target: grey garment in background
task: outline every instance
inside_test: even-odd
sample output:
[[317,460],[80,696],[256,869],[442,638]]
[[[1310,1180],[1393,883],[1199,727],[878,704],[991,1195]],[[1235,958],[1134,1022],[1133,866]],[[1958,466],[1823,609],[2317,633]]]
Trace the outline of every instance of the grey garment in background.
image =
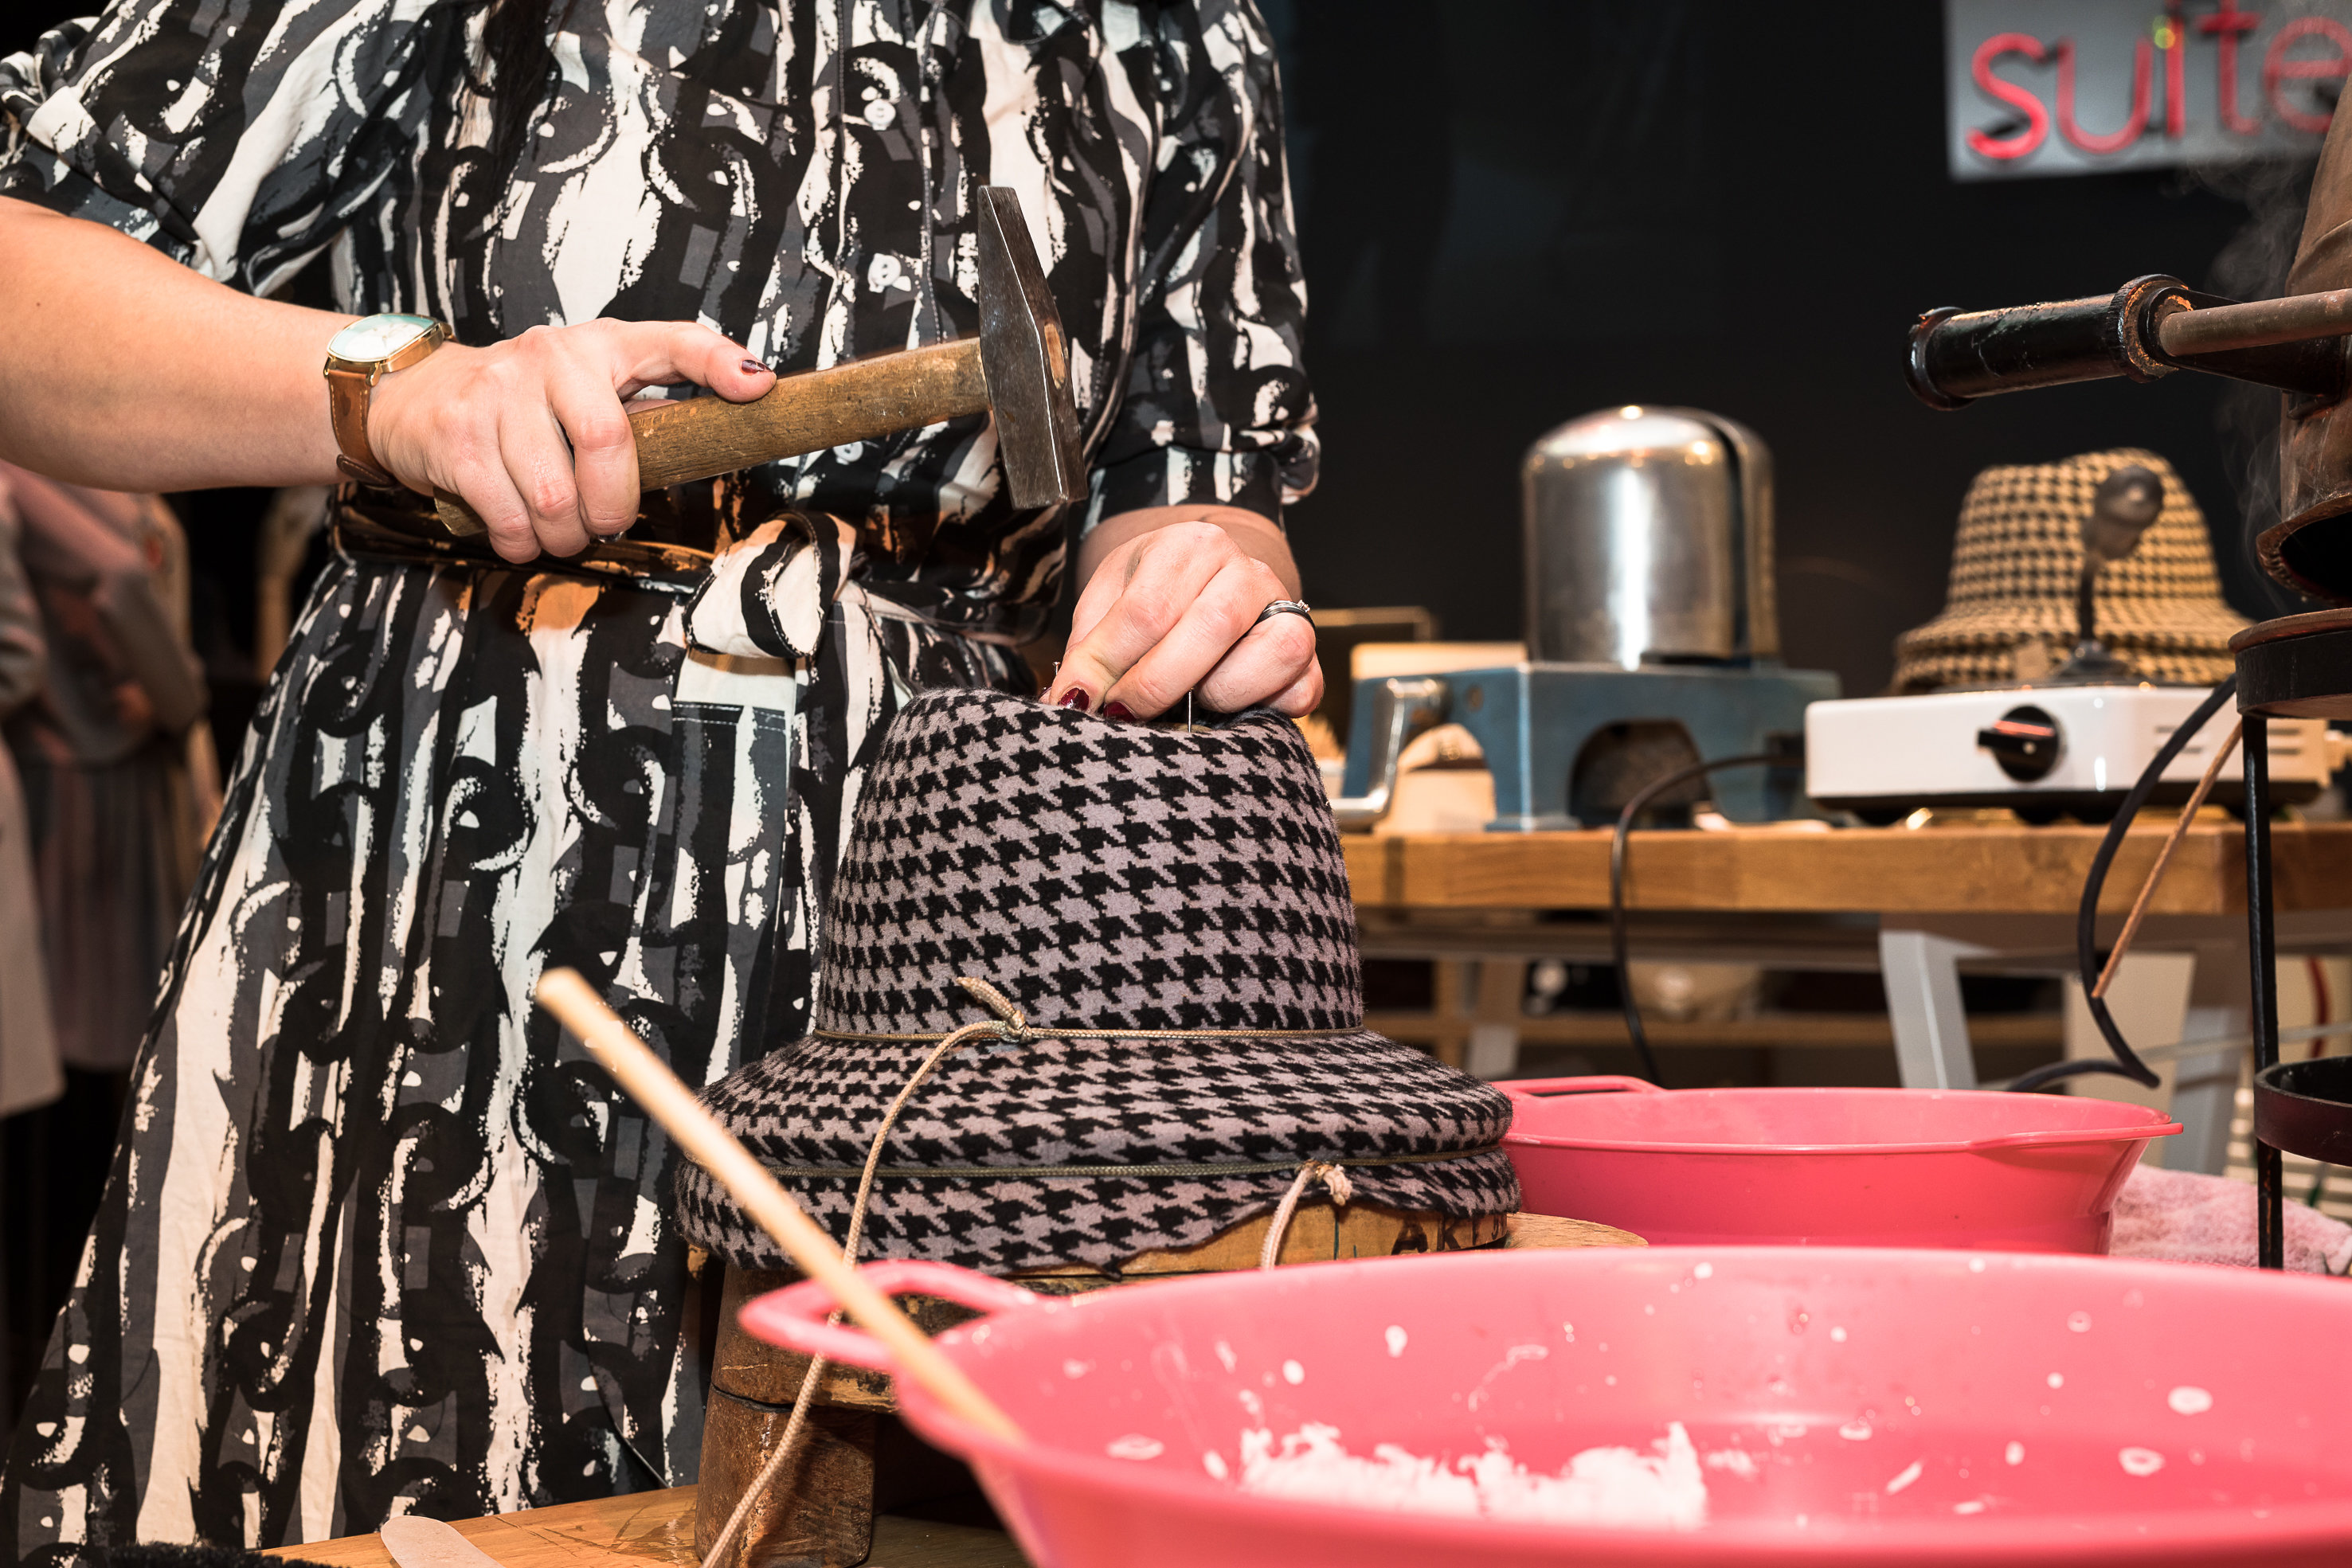
[[67,1066],[107,1074],[127,1071],[142,1036],[177,920],[191,887],[205,824],[184,758],[184,737],[205,712],[206,689],[185,632],[184,546],[175,523],[159,500],[70,487],[0,464],[22,525],[21,556],[49,657],[39,695],[8,720],[7,740],[20,771],[46,946],[56,1051]]
[[[15,468],[9,471],[23,531],[18,549],[38,601],[49,651],[49,675],[38,709],[45,752],[53,761],[93,765],[121,761],[142,750],[157,734],[176,739],[204,715],[207,701],[201,664],[189,646],[185,627],[184,573],[171,570],[184,556],[176,523],[159,501],[63,485]],[[159,588],[167,574],[180,577],[177,613]]]
[[[61,1096],[64,1085],[53,1024],[26,806],[16,768],[4,747],[0,748],[0,1118],[48,1103]],[[0,717],[12,714],[39,695],[47,664],[37,610],[17,555],[18,526],[5,477],[0,477]]]

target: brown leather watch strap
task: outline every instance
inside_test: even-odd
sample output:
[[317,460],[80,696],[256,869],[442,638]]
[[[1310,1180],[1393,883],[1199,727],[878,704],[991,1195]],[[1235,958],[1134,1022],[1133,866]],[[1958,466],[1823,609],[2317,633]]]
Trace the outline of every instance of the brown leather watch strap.
[[375,459],[366,434],[366,418],[375,374],[369,371],[330,369],[325,373],[329,394],[331,428],[340,450],[336,465],[341,472],[363,484],[381,488],[394,488],[398,483]]

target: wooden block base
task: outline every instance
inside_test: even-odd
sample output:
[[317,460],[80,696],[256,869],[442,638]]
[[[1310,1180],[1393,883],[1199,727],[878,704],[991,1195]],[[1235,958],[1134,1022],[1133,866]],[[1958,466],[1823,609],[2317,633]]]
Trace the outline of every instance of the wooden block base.
[[[811,1407],[794,1459],[756,1501],[719,1568],[847,1568],[865,1562],[872,1545],[877,1412],[822,1404]],[[791,1406],[752,1402],[714,1386],[707,1407],[695,1522],[697,1551],[705,1553],[785,1432]]]

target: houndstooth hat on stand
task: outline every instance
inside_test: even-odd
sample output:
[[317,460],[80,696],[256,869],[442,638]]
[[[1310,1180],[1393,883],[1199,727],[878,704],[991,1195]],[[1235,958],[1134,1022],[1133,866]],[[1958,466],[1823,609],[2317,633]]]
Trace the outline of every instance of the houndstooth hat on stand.
[[1961,507],[1946,609],[1932,621],[1897,638],[1893,688],[1898,694],[2036,680],[2068,658],[2077,635],[2075,599],[2083,557],[2081,531],[2097,486],[2113,471],[2137,464],[2164,481],[2164,507],[2132,555],[2101,570],[2095,611],[2102,642],[2141,673],[2159,684],[2211,685],[2234,668],[2228,640],[2249,623],[2224,602],[2204,517],[2186,487],[2163,458],[2145,450],[2126,448],[2084,455],[2047,465],[1992,466],[1977,475]]
[[[959,980],[984,980],[1022,1013],[1028,1035],[965,1045],[919,1084],[887,1140],[864,1227],[866,1257],[921,1258],[1002,1272],[1075,1264],[1110,1267],[1145,1251],[1192,1248],[1276,1205],[1308,1160],[1342,1163],[1360,1200],[1462,1218],[1511,1212],[1519,1191],[1500,1142],[1512,1118],[1507,1100],[1487,1085],[1364,1029],[1353,910],[1339,841],[1312,756],[1294,724],[1259,711],[1192,733],[1108,720],[992,691],[926,693],[900,712],[868,777],[832,895],[812,1034],[714,1084],[703,1101],[838,1239],[845,1231],[860,1171],[887,1109],[943,1033],[990,1017]],[[740,1268],[782,1269],[787,1260],[704,1171],[689,1166],[678,1176],[676,1208],[684,1232]],[[1054,1030],[1139,1030],[1135,1038],[1057,1037]]]

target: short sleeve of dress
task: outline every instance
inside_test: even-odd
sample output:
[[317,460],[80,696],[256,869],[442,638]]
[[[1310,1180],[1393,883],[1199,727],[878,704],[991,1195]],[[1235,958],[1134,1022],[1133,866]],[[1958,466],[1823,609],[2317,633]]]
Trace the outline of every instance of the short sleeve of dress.
[[1135,344],[1122,404],[1096,455],[1086,527],[1129,509],[1192,502],[1222,502],[1278,518],[1281,507],[1313,488],[1318,456],[1313,396],[1302,366],[1305,296],[1284,152],[1279,85],[1272,42],[1255,7],[1242,0],[1203,0],[1198,8],[1171,7],[1163,29],[1191,18],[1182,37],[1161,36],[1160,57],[1172,91],[1166,99],[1167,139],[1145,195]]
[[118,227],[213,278],[267,294],[334,237],[412,148],[444,71],[462,68],[463,26],[456,0],[119,0],[101,15],[53,29],[32,50],[0,59],[0,193]]

